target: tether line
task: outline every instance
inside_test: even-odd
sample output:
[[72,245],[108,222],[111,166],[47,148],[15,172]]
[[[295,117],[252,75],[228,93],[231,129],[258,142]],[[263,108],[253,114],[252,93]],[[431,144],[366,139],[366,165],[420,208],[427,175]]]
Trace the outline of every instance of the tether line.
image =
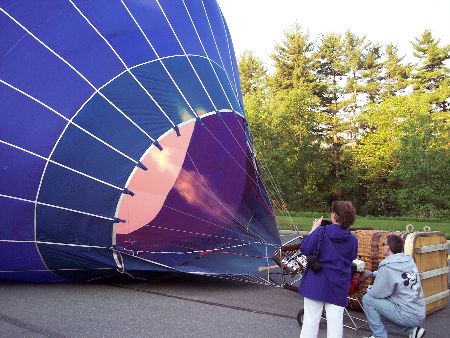
[[[193,165],[195,169],[199,175],[203,183],[207,188],[207,191],[203,186],[202,188],[204,191],[211,195],[216,202],[219,203],[222,208],[231,216],[233,216],[233,213],[224,205],[212,190],[206,181],[201,174],[192,158],[189,153],[190,152],[186,152],[189,159]],[[242,225],[245,230],[245,223],[240,221],[241,220],[237,219],[238,225]],[[233,217],[231,219],[227,219],[227,221],[231,221],[232,223],[235,218]]]
[[245,233],[238,232],[234,230],[210,221],[202,219],[202,218],[191,214],[186,212],[167,205],[163,203],[163,207],[165,207],[169,209],[188,216],[199,220],[216,226],[220,228],[229,232],[235,233],[239,235],[248,237],[252,239],[254,239],[255,238]]

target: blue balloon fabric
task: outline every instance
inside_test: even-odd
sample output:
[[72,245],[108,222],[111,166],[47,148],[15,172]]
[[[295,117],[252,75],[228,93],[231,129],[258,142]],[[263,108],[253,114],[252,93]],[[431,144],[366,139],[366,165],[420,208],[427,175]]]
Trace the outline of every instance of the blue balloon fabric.
[[240,89],[238,70],[230,34],[218,4],[208,0],[172,0],[16,1],[0,0],[0,279],[40,282],[88,280],[125,274],[145,278],[155,272],[170,271],[212,275],[256,275],[269,266],[269,255],[280,242],[274,214],[253,152]]

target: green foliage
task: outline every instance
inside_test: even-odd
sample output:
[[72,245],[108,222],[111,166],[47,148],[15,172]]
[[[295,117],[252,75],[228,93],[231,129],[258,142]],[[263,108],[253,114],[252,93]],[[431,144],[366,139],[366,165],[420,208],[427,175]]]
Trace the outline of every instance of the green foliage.
[[313,63],[312,52],[314,47],[308,34],[304,33],[299,25],[295,25],[285,33],[285,40],[283,44],[275,44],[275,51],[272,55],[275,65],[275,73],[271,80],[272,87],[273,91],[291,89],[297,87],[311,86],[315,80],[310,71]]
[[422,92],[426,92],[430,93],[429,97],[431,103],[435,104],[435,109],[442,111],[449,111],[450,103],[448,99],[450,95],[450,76],[449,69],[444,62],[450,59],[450,44],[443,47],[439,47],[439,40],[434,39],[430,30],[425,30],[420,38],[416,38],[413,44],[415,50],[414,55],[420,60],[413,74],[413,86],[415,91]]
[[407,121],[403,129],[403,135],[401,139],[401,145],[396,152],[398,166],[390,173],[399,185],[396,193],[401,213],[421,218],[432,218],[450,216],[450,190],[448,176],[450,172],[450,152],[447,144],[442,143],[441,135],[446,134],[448,139],[448,128],[441,123],[436,123],[431,114],[420,114],[416,119]]
[[410,64],[403,65],[402,62],[405,57],[398,57],[398,48],[392,44],[388,44],[385,49],[385,59],[383,65],[385,72],[383,79],[382,87],[381,98],[384,99],[395,96],[399,94],[404,94],[407,87],[410,83],[410,78],[412,69],[412,65]]
[[276,44],[272,56],[275,68],[274,74],[268,74],[261,61],[248,51],[238,60],[247,118],[252,132],[254,145],[269,192],[275,203],[281,189],[288,208],[299,210],[324,210],[334,199],[351,199],[361,215],[407,215],[418,218],[435,218],[450,217],[450,190],[448,176],[450,169],[450,135],[449,130],[450,78],[447,66],[450,46],[442,46],[427,30],[413,44],[418,61],[417,65],[405,64],[395,45],[380,46],[348,31],[343,35],[329,33],[314,41],[296,25],[286,32],[282,43]]
[[241,82],[241,89],[244,96],[249,94],[253,94],[264,91],[267,81],[267,72],[263,65],[262,61],[254,56],[250,51],[245,51],[242,55],[239,61],[239,67]]
[[[405,231],[408,224],[412,224],[415,231],[422,231],[425,226],[429,226],[432,231],[440,231],[444,233],[447,239],[450,239],[450,222],[443,220],[436,219],[434,220],[425,220],[412,217],[374,217],[372,216],[362,217],[358,215],[352,228],[370,228],[378,230],[393,231]],[[322,209],[315,212],[290,212],[289,218],[286,214],[276,214],[280,221],[280,225],[279,228],[285,230],[295,230],[292,224],[295,224],[298,229],[302,231],[309,231],[314,220],[319,217],[329,218],[329,211]]]

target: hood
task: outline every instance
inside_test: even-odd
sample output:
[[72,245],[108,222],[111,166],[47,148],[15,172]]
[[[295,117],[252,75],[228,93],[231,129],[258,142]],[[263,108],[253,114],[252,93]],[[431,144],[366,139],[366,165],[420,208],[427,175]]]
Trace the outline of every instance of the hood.
[[398,253],[387,257],[382,261],[381,261],[379,266],[386,266],[392,269],[404,272],[413,270],[415,266],[414,262],[411,256],[407,255],[403,253]]
[[336,224],[331,224],[326,227],[326,233],[329,238],[334,242],[345,242],[347,241],[353,236],[351,232],[347,229],[342,228],[340,225]]

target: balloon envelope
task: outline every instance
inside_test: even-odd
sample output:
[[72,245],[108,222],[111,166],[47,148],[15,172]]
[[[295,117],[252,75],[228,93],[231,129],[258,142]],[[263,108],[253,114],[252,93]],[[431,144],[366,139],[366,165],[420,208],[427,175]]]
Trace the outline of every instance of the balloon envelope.
[[60,1],[0,1],[0,200],[0,278],[33,281],[89,280],[94,278],[115,276],[121,273],[144,277],[155,271],[172,271],[216,275],[256,275],[269,264],[268,257],[280,241],[270,202],[256,164],[243,108],[237,67],[230,35],[220,9],[215,1],[130,0]]

